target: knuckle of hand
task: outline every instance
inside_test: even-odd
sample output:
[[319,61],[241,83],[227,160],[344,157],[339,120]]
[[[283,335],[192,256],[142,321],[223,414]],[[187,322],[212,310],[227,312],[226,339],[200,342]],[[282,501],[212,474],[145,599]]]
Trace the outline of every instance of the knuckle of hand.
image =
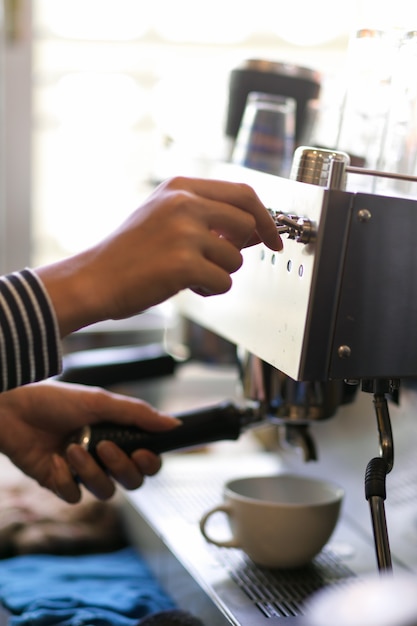
[[254,190],[249,184],[242,182],[238,182],[237,184],[241,193],[246,196],[252,201],[256,201],[259,199],[258,198]]
[[101,387],[97,386],[88,386],[88,393],[84,393],[83,400],[85,404],[85,408],[88,413],[93,413],[97,411],[100,407],[105,405],[108,401],[110,394],[107,390]]
[[179,225],[185,226],[188,224],[194,224],[195,219],[193,217],[193,213],[195,213],[195,200],[192,194],[184,190],[180,189],[171,194],[169,208],[170,206],[171,215],[178,221]]
[[183,282],[187,282],[193,278],[193,273],[195,268],[196,262],[196,257],[194,251],[187,247],[188,246],[183,246],[178,249],[174,259],[172,259],[171,263],[171,267],[176,273],[176,275],[181,277]]
[[166,188],[174,190],[180,190],[185,189],[183,188],[187,186],[187,179],[183,176],[182,176],[176,175],[178,176],[173,176],[164,181],[163,186]]

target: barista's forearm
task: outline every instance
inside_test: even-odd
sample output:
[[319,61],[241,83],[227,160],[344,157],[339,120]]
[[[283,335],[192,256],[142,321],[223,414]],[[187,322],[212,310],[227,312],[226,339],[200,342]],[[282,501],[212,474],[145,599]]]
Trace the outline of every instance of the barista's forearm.
[[48,294],[55,312],[60,334],[62,338],[79,329],[107,318],[107,312],[104,303],[106,298],[100,292],[106,293],[106,287],[103,282],[107,279],[103,276],[101,280],[94,280],[94,251],[86,251],[70,258],[36,269],[36,273],[41,280]]

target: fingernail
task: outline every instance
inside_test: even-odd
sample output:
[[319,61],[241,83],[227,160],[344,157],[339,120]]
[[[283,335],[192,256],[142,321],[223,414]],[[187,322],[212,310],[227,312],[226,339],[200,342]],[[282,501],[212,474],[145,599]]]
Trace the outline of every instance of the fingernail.
[[76,464],[83,464],[85,460],[85,455],[86,453],[83,448],[76,444],[71,444],[67,449],[67,456],[69,460]]
[[116,447],[111,445],[108,445],[104,442],[100,442],[97,446],[97,451],[101,459],[107,463],[111,463],[115,461],[119,458],[119,453]]
[[143,454],[138,461],[138,463],[139,467],[142,474],[147,475],[150,473],[153,473],[155,469],[154,465],[155,465],[153,461],[147,456]]
[[[52,461],[54,468],[58,475],[62,473],[63,463],[65,463],[65,461],[59,455],[55,454],[53,454],[52,459]],[[63,500],[65,500],[65,498],[61,492],[57,485],[56,480],[53,480],[53,485],[51,489],[55,495],[59,498]]]

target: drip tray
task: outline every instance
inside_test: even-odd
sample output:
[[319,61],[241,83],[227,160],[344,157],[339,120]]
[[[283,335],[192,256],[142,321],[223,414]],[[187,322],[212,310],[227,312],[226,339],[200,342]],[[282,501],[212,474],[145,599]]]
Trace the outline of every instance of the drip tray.
[[[209,611],[208,618],[220,625],[219,614],[227,616],[226,624],[231,623],[254,626],[264,623],[265,619],[303,619],[305,601],[315,592],[330,585],[342,585],[354,576],[375,571],[375,553],[373,545],[344,519],[340,521],[328,545],[308,567],[295,570],[274,570],[256,566],[241,550],[220,548],[207,543],[200,534],[198,522],[203,513],[221,501],[223,484],[228,479],[247,474],[268,474],[286,471],[285,467],[275,454],[260,452],[241,454],[234,452],[230,454],[191,454],[167,456],[162,470],[138,491],[125,493],[126,503],[125,512],[131,537],[147,560],[157,577],[181,606],[190,608],[188,594],[184,599],[184,589],[194,588],[192,600],[196,602],[199,597],[204,598],[203,605],[197,604],[196,611],[199,616],[204,615],[203,608],[207,602],[216,612]],[[212,517],[213,534],[224,536],[228,534],[228,527],[224,516],[219,515]],[[178,567],[189,573],[186,585],[177,585],[181,577]],[[226,443],[222,450],[232,450]]]
[[308,567],[296,570],[271,570],[258,567],[240,551],[234,550],[219,549],[216,556],[228,572],[231,578],[237,585],[266,617],[292,617],[304,615],[304,603],[312,594],[328,585],[339,584],[354,576],[353,572],[341,562],[340,558],[329,549],[325,549]]

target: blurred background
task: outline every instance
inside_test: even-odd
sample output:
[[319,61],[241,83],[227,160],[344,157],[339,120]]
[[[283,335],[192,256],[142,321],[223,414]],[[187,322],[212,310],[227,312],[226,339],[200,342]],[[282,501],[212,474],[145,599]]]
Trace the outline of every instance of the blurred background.
[[49,262],[83,248],[104,235],[142,202],[155,183],[172,173],[189,172],[190,165],[224,157],[224,132],[230,72],[246,59],[266,59],[316,69],[322,76],[321,102],[322,116],[330,133],[339,112],[345,74],[346,53],[350,36],[357,28],[415,24],[409,4],[357,0],[344,4],[324,0],[308,1],[257,0],[256,5],[235,0],[213,0],[207,4],[190,0],[57,0],[4,0],[2,8],[2,134],[1,271]]

